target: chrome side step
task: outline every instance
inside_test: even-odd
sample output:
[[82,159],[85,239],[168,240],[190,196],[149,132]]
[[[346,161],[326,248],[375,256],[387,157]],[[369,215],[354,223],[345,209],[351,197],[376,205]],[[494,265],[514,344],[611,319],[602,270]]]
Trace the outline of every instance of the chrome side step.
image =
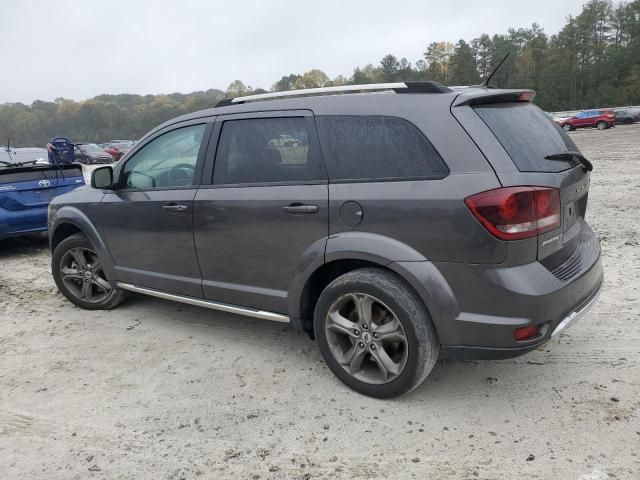
[[255,318],[286,323],[290,323],[290,319],[286,316],[277,313],[220,303],[207,300],[173,294],[137,286],[130,284],[117,282],[117,287],[121,289],[169,300],[212,309],[229,313]]

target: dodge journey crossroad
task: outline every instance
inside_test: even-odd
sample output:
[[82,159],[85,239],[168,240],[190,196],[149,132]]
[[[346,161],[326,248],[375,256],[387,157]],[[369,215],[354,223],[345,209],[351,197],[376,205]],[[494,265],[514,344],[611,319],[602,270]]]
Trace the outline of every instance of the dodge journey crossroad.
[[508,358],[538,348],[582,315],[595,301],[603,281],[598,239],[585,220],[591,165],[567,134],[531,102],[535,92],[481,87],[449,88],[433,82],[409,82],[254,95],[222,101],[214,108],[175,118],[150,131],[118,164],[95,169],[89,185],[53,199],[48,216],[53,275],[58,288],[73,304],[86,309],[112,309],[122,302],[129,291],[251,317],[289,323],[314,338],[327,365],[340,380],[358,392],[375,397],[392,397],[412,390],[428,375],[438,358]]

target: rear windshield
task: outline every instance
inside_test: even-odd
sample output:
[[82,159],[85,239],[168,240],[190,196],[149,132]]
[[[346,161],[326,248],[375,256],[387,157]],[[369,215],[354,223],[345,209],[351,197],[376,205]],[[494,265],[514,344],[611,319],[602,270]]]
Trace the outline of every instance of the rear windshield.
[[481,105],[474,108],[476,112],[488,126],[505,149],[519,170],[523,172],[557,172],[569,169],[580,163],[574,160],[546,160],[545,156],[571,151],[579,151],[575,144],[564,131],[541,110],[533,104],[526,102],[505,103]]
[[82,173],[81,167],[73,166],[60,168],[42,167],[38,167],[0,168],[0,184],[24,182],[40,180],[44,179],[49,180],[58,178],[81,177]]

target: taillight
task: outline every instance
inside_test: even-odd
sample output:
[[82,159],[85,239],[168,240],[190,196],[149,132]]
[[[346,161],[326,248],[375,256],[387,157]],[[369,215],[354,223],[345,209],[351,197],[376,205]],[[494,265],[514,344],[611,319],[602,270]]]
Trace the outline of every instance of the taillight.
[[523,327],[515,329],[514,334],[514,339],[517,341],[523,341],[528,340],[537,336],[538,336],[540,330],[540,326],[536,325],[532,326]]
[[466,198],[465,203],[472,213],[491,234],[502,240],[515,240],[529,238],[560,227],[560,201],[559,192],[556,188],[528,187],[506,187],[480,193]]
[[528,102],[532,101],[535,96],[535,92],[531,91],[523,91],[518,95],[517,100],[519,102]]

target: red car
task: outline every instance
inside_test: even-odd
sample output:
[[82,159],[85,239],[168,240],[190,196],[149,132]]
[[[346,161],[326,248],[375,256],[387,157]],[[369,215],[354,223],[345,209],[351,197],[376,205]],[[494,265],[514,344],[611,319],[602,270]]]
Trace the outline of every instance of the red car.
[[103,145],[104,150],[112,156],[114,160],[118,160],[125,154],[134,146],[134,142],[130,141],[114,141]]
[[570,118],[564,118],[556,122],[566,131],[569,131],[581,128],[595,127],[599,130],[603,130],[615,126],[616,120],[615,115],[613,111],[605,110],[598,110],[594,111],[590,111],[582,112]]

